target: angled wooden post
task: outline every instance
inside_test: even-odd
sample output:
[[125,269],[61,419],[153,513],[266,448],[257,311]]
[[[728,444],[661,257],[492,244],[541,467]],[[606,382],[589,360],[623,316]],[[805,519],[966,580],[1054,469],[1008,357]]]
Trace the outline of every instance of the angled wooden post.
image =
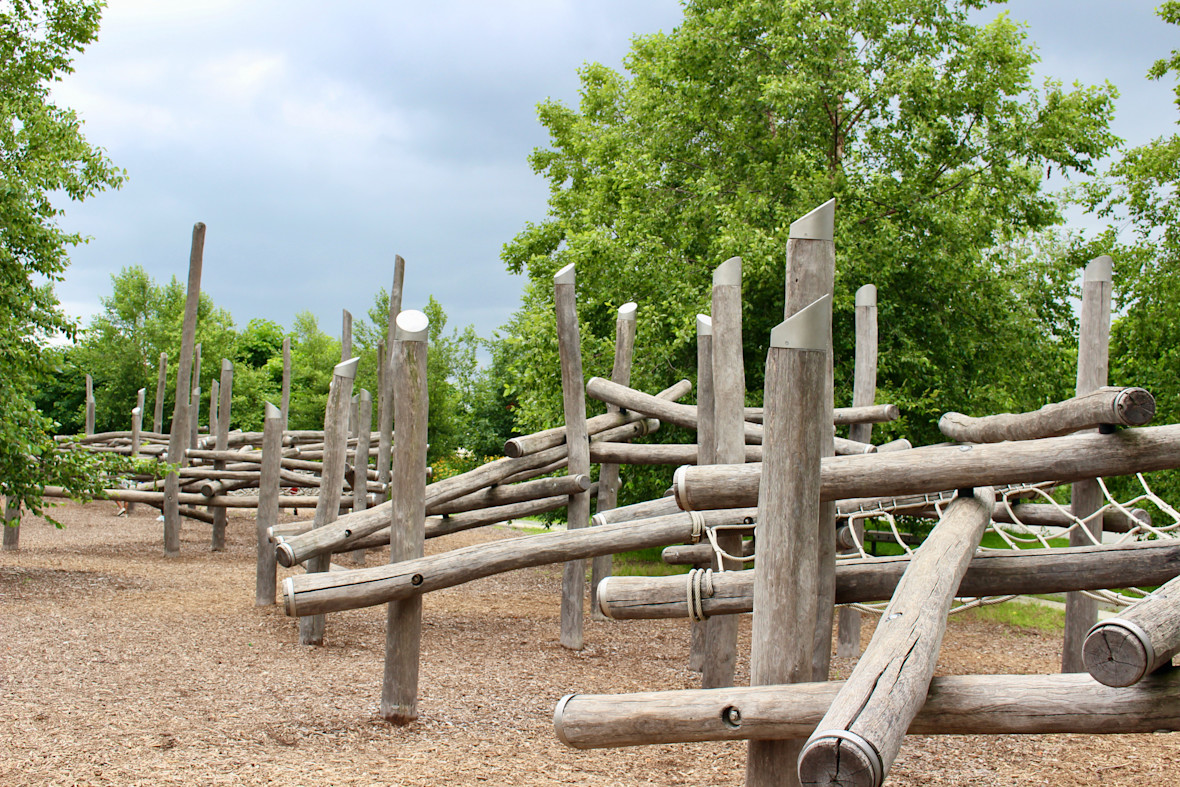
[[188,448],[193,449],[198,449],[200,412],[200,401],[201,391],[200,382],[202,351],[202,344],[198,342],[195,346],[194,355],[189,420],[190,431]]
[[267,606],[275,604],[277,565],[274,554],[274,547],[268,536],[268,530],[278,523],[282,440],[284,421],[281,409],[266,401],[259,487],[259,500],[256,512],[256,593],[255,606]]
[[20,519],[20,504],[11,498],[5,498],[5,519],[3,527],[3,534],[1,548],[5,551],[14,551],[19,549]]
[[[427,343],[430,322],[422,311],[410,310],[399,314],[396,321],[397,333],[392,345],[390,372],[394,382],[391,402],[395,405],[398,436],[392,448],[391,485],[396,488],[391,496],[390,523],[390,563],[422,558],[425,538],[425,486],[427,459],[428,396],[427,389]],[[381,701],[381,716],[394,724],[407,724],[418,717],[418,685],[421,633],[422,598],[418,593],[410,598],[389,602],[387,610],[386,648]]]
[[[215,438],[215,450],[227,451],[230,426],[234,367],[231,361],[223,359],[221,364],[220,379],[213,383],[219,394],[216,410],[211,407],[210,416],[210,426]],[[211,551],[224,551],[226,546],[227,508],[223,506],[212,507],[213,521],[211,543]],[[225,461],[214,461],[214,470],[225,470]]]
[[[831,341],[831,296],[825,295],[772,330],[766,366],[763,469],[758,496],[757,567],[755,574],[751,653],[751,686],[808,682],[812,679],[813,643],[809,636],[816,613],[819,575],[817,521],[820,509],[820,465],[829,428],[824,416],[830,404],[825,385]],[[791,777],[800,748],[797,741],[753,740],[749,742],[746,783],[750,787],[797,783]]]
[[[835,199],[816,208],[790,226],[786,255],[786,287],[784,316],[788,318],[817,299],[833,294],[835,273],[834,228]],[[812,675],[814,680],[826,680],[829,670],[834,619],[836,534],[834,502],[823,502],[819,508],[818,531],[818,554],[819,576]],[[829,371],[825,383],[826,407],[822,423],[833,424],[832,354],[829,344],[828,357]],[[834,437],[828,426],[828,435],[824,440],[824,457],[834,456]]]
[[153,431],[158,434],[162,432],[163,424],[163,415],[167,369],[167,352],[161,352],[159,357],[158,376],[154,403],[153,426]]
[[[346,422],[351,394],[359,360],[355,358],[336,365],[326,407],[324,429],[324,452],[320,491],[315,512],[313,527],[322,527],[338,518],[345,471],[345,459],[347,444]],[[322,645],[325,631],[325,618],[323,614],[301,617],[299,623],[300,645]],[[307,560],[307,573],[325,572],[329,570],[331,555],[327,554]]]
[[[636,332],[636,319],[637,303],[629,302],[619,308],[617,313],[615,354],[611,380],[622,385],[629,385]],[[616,508],[620,482],[618,463],[605,463],[600,466],[599,489],[595,509],[595,513]],[[592,559],[590,602],[592,618],[605,619],[597,604],[597,587],[599,582],[612,574],[613,556],[603,555]],[[618,412],[619,408],[612,405],[607,408],[608,412]]]
[[[712,352],[713,422],[715,437],[714,461],[726,464],[739,464],[745,461],[744,415],[745,395],[744,363],[742,349],[742,265],[740,257],[732,257],[714,270],[712,289]],[[706,620],[705,643],[705,656],[702,667],[702,686],[707,689],[733,685],[737,654],[738,619],[733,616],[719,616]],[[730,554],[740,554],[741,536],[734,534],[718,537],[718,545]],[[715,559],[714,570],[741,570],[740,561],[721,566]]]
[[84,431],[87,436],[95,434],[95,401],[93,393],[93,387],[92,376],[86,373],[85,380],[85,418]]
[[385,500],[389,499],[390,462],[394,417],[394,405],[392,399],[393,380],[388,354],[392,349],[396,331],[396,319],[400,313],[403,296],[405,261],[400,255],[395,255],[393,280],[390,292],[384,362],[384,373],[378,395],[378,430],[379,434],[377,462],[378,482],[386,487]]
[[[199,221],[193,228],[186,299],[175,393],[174,409],[167,455],[169,463],[181,466],[187,465],[184,450],[189,434],[189,412],[191,376],[203,257],[203,248],[206,231],[205,225]],[[164,513],[164,554],[171,556],[178,555],[180,546],[179,477],[175,472],[167,474],[165,488]]]
[[[714,393],[713,380],[712,321],[710,316],[698,314],[696,318],[697,338],[697,396],[698,418],[697,437],[698,465],[714,464],[716,460],[716,439],[714,423]],[[689,668],[698,672],[702,672],[706,654],[706,640],[708,624],[705,620],[691,619],[690,624],[690,647]],[[708,567],[707,563],[696,568]]]
[[[368,508],[368,460],[371,442],[372,398],[368,390],[362,389],[357,397],[356,418],[357,427],[356,432],[357,442],[354,463],[353,500],[352,512],[361,512]],[[350,562],[355,565],[365,565],[366,550],[362,548],[350,552]]]
[[[576,300],[576,280],[574,264],[569,264],[554,275],[556,320],[560,360],[569,475],[590,474],[588,433],[586,426],[585,391]],[[579,651],[583,646],[583,604],[585,592],[585,560],[574,560],[565,563],[563,570],[560,641],[564,647]],[[567,509],[567,528],[572,530],[588,526],[590,494],[586,491],[570,495]]]
[[288,429],[289,413],[291,369],[291,346],[289,337],[284,337],[282,345],[282,370],[281,392],[280,409],[284,430]]
[[[133,460],[139,456],[142,437],[143,416],[147,389],[141,388],[137,392],[137,405],[132,411],[132,430],[130,456]],[[125,507],[128,514],[135,511],[135,502],[128,502]]]
[[[876,388],[878,340],[877,319],[877,291],[875,285],[865,284],[857,290],[855,298],[855,363],[852,407],[872,405],[875,400]],[[840,607],[838,618],[837,656],[844,658],[854,658],[860,653],[861,612],[851,607]],[[871,443],[872,423],[857,423],[849,426],[849,438],[857,442]],[[853,526],[863,533],[863,525],[859,521]]]
[[[1076,395],[1089,393],[1107,384],[1108,367],[1112,278],[1112,259],[1105,255],[1094,259],[1087,266],[1083,275],[1082,302],[1080,315]],[[1087,634],[1097,620],[1097,607],[1094,600],[1080,593],[1069,593],[1066,597],[1066,616],[1062,655],[1062,672],[1085,672],[1083,647]],[[1096,479],[1074,482],[1071,491],[1071,511],[1074,516],[1084,519],[1094,514],[1103,504],[1103,495]],[[1103,525],[1101,517],[1095,517],[1085,525],[1100,544]],[[1094,543],[1083,533],[1076,529],[1071,533],[1070,546],[1080,546]]]

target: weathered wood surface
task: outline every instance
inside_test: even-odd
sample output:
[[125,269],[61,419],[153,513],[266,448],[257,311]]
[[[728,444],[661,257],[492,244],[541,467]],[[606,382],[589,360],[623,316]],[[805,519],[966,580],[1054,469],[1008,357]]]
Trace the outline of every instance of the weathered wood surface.
[[280,407],[284,431],[289,423],[289,412],[291,364],[290,337],[284,337],[282,345],[282,368],[281,391]]
[[378,453],[377,458],[378,480],[387,484],[389,480],[394,415],[392,397],[393,379],[388,367],[388,354],[396,337],[396,319],[401,310],[404,285],[405,260],[399,255],[395,255],[393,278],[390,293],[385,342],[386,353],[384,359],[386,366],[378,398],[379,409],[378,416]]
[[451,514],[528,501],[559,495],[567,495],[588,491],[591,485],[591,477],[586,474],[537,479],[514,485],[494,485],[484,490],[435,505],[427,506],[426,515]]
[[[367,462],[371,441],[370,427],[372,419],[372,396],[368,390],[362,389],[357,397],[356,426],[358,430],[357,456],[362,457],[360,467],[364,469],[364,482],[356,476],[361,475],[355,471],[361,468],[346,468],[346,478],[353,489],[363,484],[365,492],[354,496],[353,512],[362,511],[368,508],[368,495],[369,487],[367,483],[368,466]],[[365,565],[365,550],[359,549],[351,553],[350,558],[353,565]],[[380,483],[377,487],[382,492]]]
[[[1169,540],[1113,545],[1027,550],[975,555],[955,593],[961,597],[1039,594],[1163,584],[1180,574],[1180,543]],[[601,605],[609,616],[616,619],[689,618],[684,576],[663,577],[614,577],[600,592]],[[877,602],[890,599],[910,560],[906,556],[848,560],[837,563],[837,603],[862,603]],[[702,599],[705,615],[747,613],[753,609],[754,570],[728,572],[713,577],[714,596]]]
[[[1078,358],[1076,382],[1076,395],[1084,395],[1107,385],[1112,281],[1112,260],[1108,255],[1091,260],[1083,273],[1082,302],[1079,317]],[[1081,672],[1086,670],[1082,655],[1084,642],[1090,628],[1097,620],[1097,607],[1094,599],[1075,593],[1066,596],[1066,614],[1062,652],[1062,672]],[[1077,517],[1086,519],[1104,503],[1103,495],[1094,476],[1077,478],[1071,489],[1071,511]],[[1088,522],[1085,528],[1078,528],[1070,533],[1070,546],[1080,546],[1089,543],[1101,543],[1103,522],[1097,518]]]
[[945,632],[947,616],[961,580],[988,524],[996,496],[991,488],[976,488],[973,495],[956,498],[910,563],[877,626],[874,635],[845,684],[801,752],[797,765],[802,785],[862,784],[880,787],[899,751],[906,730],[924,704]]
[[947,412],[939,419],[939,430],[950,439],[961,442],[988,443],[1009,440],[1024,440],[1063,435],[1079,430],[1097,428],[1102,425],[1143,426],[1150,422],[1155,412],[1155,398],[1145,389],[1134,387],[1104,387],[1060,402],[1048,404],[1035,411],[1015,414],[998,414],[981,417],[971,417],[955,412]]
[[[698,382],[697,403],[698,411],[697,446],[698,452],[696,464],[714,464],[716,460],[716,438],[714,422],[714,397],[712,371],[712,322],[710,316],[698,314],[696,319],[697,337],[697,378]],[[690,620],[690,643],[689,668],[699,673],[703,670],[706,649],[707,621],[694,619]],[[710,544],[699,564],[692,564],[700,569],[708,567],[713,563],[714,557]],[[745,411],[748,415],[749,407]]]
[[[970,675],[933,678],[925,702],[905,732],[915,735],[975,735],[1068,733],[1117,734],[1180,730],[1180,669],[1156,674],[1132,688],[1116,689],[1097,683],[1087,675]],[[811,733],[843,685],[839,682],[604,695],[574,694],[561,699],[554,720],[557,737],[569,746],[582,749],[721,740],[766,739],[803,739]]]
[[[829,368],[831,297],[826,295],[772,329],[765,372],[765,423],[766,447],[758,509],[758,551],[751,639],[750,685],[766,685],[808,682],[813,678],[813,640],[797,633],[808,629],[805,622],[817,620],[821,571],[818,537],[820,461],[824,451],[824,416],[831,405],[825,382]],[[752,740],[747,763],[747,785],[771,785],[789,770],[798,751],[777,741]]]
[[6,499],[4,513],[5,520],[2,527],[3,536],[0,540],[0,549],[7,551],[14,551],[19,549],[20,519],[20,504],[14,499]]
[[[227,447],[230,428],[234,366],[228,359],[222,359],[219,381],[215,381],[218,394],[216,413],[210,408],[211,430],[215,432],[216,439],[215,450],[223,450]],[[224,507],[212,508],[213,518],[211,540],[211,551],[224,551],[226,546],[227,511]],[[224,463],[214,462],[214,469],[223,469]]]
[[[321,528],[338,518],[341,504],[341,495],[346,461],[347,416],[359,358],[335,365],[325,410],[325,442],[326,450],[322,475],[322,485],[315,512],[313,527]],[[299,622],[299,641],[301,645],[322,645],[327,621],[323,615],[303,616]],[[306,569],[309,574],[326,573],[330,570],[330,557],[318,556],[306,561]]]
[[189,432],[187,438],[187,448],[197,448],[200,437],[200,406],[201,400],[200,373],[202,349],[202,343],[197,342],[194,349],[194,365],[192,375],[192,387],[190,395],[190,409],[188,417]]
[[256,515],[256,591],[255,606],[269,606],[275,603],[277,571],[273,545],[269,541],[268,530],[278,523],[281,437],[284,424],[281,411],[268,401],[265,405],[263,456],[259,481],[258,505]]
[[1087,671],[1095,680],[1112,687],[1125,687],[1135,684],[1151,673],[1171,663],[1172,656],[1180,650],[1180,579],[1172,579],[1145,598],[1119,613],[1116,617],[1099,622],[1091,629],[1083,644],[1083,661]]
[[87,436],[94,434],[96,413],[95,408],[96,403],[93,393],[93,384],[91,374],[85,374],[85,393],[84,432]]
[[681,510],[672,496],[666,496],[656,499],[642,502],[606,511],[596,513],[592,520],[593,526],[629,521],[634,521],[677,513]]
[[[566,428],[561,426],[526,435],[512,438],[506,441],[504,448],[505,456],[515,458],[523,457],[541,451],[566,444]],[[616,409],[607,413],[589,418],[586,422],[587,435],[593,436],[617,427],[643,420],[647,416],[638,412],[621,412]],[[693,389],[689,380],[682,380],[656,394],[655,398],[672,402],[684,397]]]
[[[837,426],[846,425],[869,425],[894,421],[900,417],[900,410],[896,404],[874,404],[870,401],[868,405],[845,407],[837,407],[833,409],[833,424]],[[746,407],[745,412],[745,420],[759,424],[763,423],[764,415],[764,408],[758,408]]]
[[[821,495],[824,500],[897,496],[984,485],[1027,484],[1124,475],[1180,467],[1180,424],[1122,430],[1111,434],[1085,433],[1026,441],[960,446],[928,446],[902,451],[855,456],[828,457],[823,460]],[[755,506],[761,465],[755,464],[736,465],[686,466],[676,469],[674,489],[678,504],[684,510]]]
[[[661,556],[662,561],[670,565],[688,565],[697,566],[709,564],[713,556],[712,545],[706,542],[696,544],[676,545],[667,547],[662,551]],[[741,554],[746,557],[753,556],[755,549],[755,540],[747,539],[742,542],[742,549]],[[747,509],[750,513],[751,527],[749,532],[753,533],[753,522],[757,514],[757,509]],[[729,509],[736,513],[739,509]]]
[[[617,309],[615,352],[611,381],[629,386],[636,331],[636,319],[637,303],[629,302]],[[618,462],[595,459],[592,445],[590,461],[601,463],[599,475],[600,489],[596,504],[596,510],[608,510],[616,507],[620,480],[620,468]],[[592,618],[602,618],[596,602],[596,589],[599,582],[613,573],[613,555],[596,556],[591,562],[590,606]],[[608,406],[608,413],[619,413],[618,407]]]
[[[204,223],[198,222],[193,226],[190,254],[189,271],[175,391],[174,409],[167,454],[170,463],[183,466],[187,463],[182,453],[188,436],[191,375],[203,258],[203,251],[206,229]],[[166,494],[171,493],[164,506],[164,551],[167,556],[178,556],[180,548],[180,519],[174,497],[178,493],[179,483],[170,473]]]
[[158,368],[158,377],[154,403],[153,426],[153,432],[158,433],[162,432],[163,422],[163,412],[166,384],[167,362],[167,352],[161,352],[159,357]]
[[[693,444],[632,444],[609,442],[590,442],[590,460],[595,463],[604,463],[611,462],[619,464],[642,465],[698,465],[699,447]],[[742,451],[746,462],[762,462],[764,453],[762,445],[742,445]]]
[[[760,443],[762,428],[744,422],[745,385],[742,331],[742,260],[734,256],[722,263],[713,272],[711,296],[712,324],[712,379],[714,398],[713,414],[716,461],[728,463],[745,462],[744,448],[748,435],[756,431]],[[705,647],[702,662],[702,687],[707,688],[733,685],[737,656],[737,620],[733,618],[716,618],[706,622],[704,637]],[[717,537],[717,543],[726,553],[733,554],[741,548],[741,539],[735,533]],[[717,559],[712,566],[714,570],[741,568],[741,563]],[[691,420],[695,423],[700,415],[691,410]]]
[[[397,434],[391,455],[390,562],[395,563],[422,557],[424,548],[425,488],[427,453],[428,396],[427,389],[427,342],[430,322],[422,312],[411,310],[400,313],[396,319],[397,333],[392,346],[389,370],[393,382],[392,397]],[[418,687],[422,622],[421,596],[390,601],[387,610],[385,656],[380,707],[381,716],[393,724],[407,725],[418,717]]]
[[[687,511],[639,521],[629,521],[594,527],[540,534],[482,544],[394,564],[340,572],[298,575],[284,580],[283,590],[287,613],[292,616],[365,607],[453,586],[498,573],[524,568],[683,542],[692,539],[693,517]],[[699,513],[703,525],[738,524],[730,511]],[[621,580],[620,576],[605,579],[599,590]]]
[[[554,276],[556,322],[563,397],[563,410],[566,432],[567,466],[571,474],[589,474],[590,466],[581,347],[576,303],[575,268],[571,262]],[[580,651],[584,644],[585,563],[579,559],[565,563],[563,570],[560,631],[560,641],[563,647]],[[567,528],[574,530],[588,526],[590,514],[589,495],[583,492],[570,495],[567,507]]]
[[[855,358],[854,363],[853,406],[871,406],[875,400],[878,359],[877,292],[874,284],[865,284],[857,290],[855,298]],[[841,607],[837,613],[837,656],[843,658],[855,658],[860,652],[861,612],[851,607]],[[872,422],[858,422],[850,425],[848,439],[865,443],[871,443]],[[863,526],[858,522],[853,522],[852,527],[862,530]]]

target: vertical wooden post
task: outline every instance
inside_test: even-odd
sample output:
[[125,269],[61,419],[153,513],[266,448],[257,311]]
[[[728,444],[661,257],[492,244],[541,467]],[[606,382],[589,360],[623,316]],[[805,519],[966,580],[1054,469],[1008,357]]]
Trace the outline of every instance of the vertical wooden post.
[[[349,404],[359,359],[355,358],[335,366],[325,413],[323,469],[321,475],[321,485],[312,527],[321,527],[339,518],[340,502],[344,480],[347,443],[346,424]],[[302,616],[299,620],[300,645],[322,645],[325,631],[325,615]],[[329,571],[331,553],[306,561],[308,573]]]
[[158,378],[154,404],[153,427],[153,431],[158,434],[162,432],[163,424],[163,415],[165,392],[167,369],[167,352],[161,352],[159,358]]
[[280,410],[283,423],[283,430],[288,429],[289,417],[290,389],[291,369],[291,350],[289,337],[284,337],[282,347],[282,359],[283,369],[282,373]]
[[353,320],[350,311],[343,309],[342,314],[341,360],[345,361],[352,357],[352,324]]
[[[580,337],[576,304],[576,278],[574,265],[570,264],[558,271],[554,278],[556,320],[560,360],[569,475],[590,474],[588,433],[586,428],[585,387],[580,349]],[[585,584],[585,560],[566,561],[563,570],[560,643],[568,649],[579,650],[583,648],[583,604]],[[567,526],[570,530],[585,527],[589,520],[589,491],[569,496],[567,508]]]
[[[697,335],[697,396],[698,418],[697,437],[698,465],[715,464],[716,440],[714,422],[714,405],[712,335],[712,321],[710,316],[698,314],[696,319]],[[689,668],[698,672],[702,672],[706,654],[706,635],[708,628],[707,621],[692,619],[690,623],[690,649]]]
[[[397,334],[391,346],[390,375],[393,379],[392,402],[396,408],[397,439],[392,448],[391,484],[396,490],[391,496],[390,561],[397,562],[422,557],[424,544],[428,406],[427,381],[427,343],[429,324],[426,314],[411,309],[400,314],[396,320]],[[387,613],[386,649],[381,700],[381,716],[394,724],[407,724],[418,717],[417,699],[421,633],[422,597],[416,596],[389,603]]]
[[[833,198],[791,224],[787,245],[785,315],[786,319],[818,299],[833,293],[835,269],[834,232],[834,216],[835,202]],[[818,526],[819,599],[816,614],[812,680],[827,680],[830,661],[834,617],[836,532],[835,525],[835,502],[820,504]],[[827,403],[823,422],[828,425],[823,445],[823,456],[834,456],[834,437],[830,425],[833,420],[833,386],[831,374],[832,360],[829,340],[828,360],[829,370],[825,385]]]
[[[215,448],[219,451],[227,450],[231,418],[232,394],[234,368],[232,362],[224,358],[221,364],[220,381],[213,381],[220,393],[215,414],[211,406],[210,422],[211,432],[215,432]],[[226,545],[227,510],[223,505],[212,509],[213,519],[211,545],[212,551],[224,551]],[[214,469],[225,469],[224,461],[214,461]]]
[[194,449],[198,447],[199,428],[200,383],[202,344],[198,342],[195,346],[191,386],[191,396],[189,418],[189,448]]
[[[713,275],[712,298],[712,375],[714,402],[715,462],[736,464],[745,462],[744,415],[745,393],[744,363],[742,349],[742,329],[741,258],[733,257],[718,266]],[[707,689],[733,685],[737,654],[738,617],[727,615],[710,618],[706,622],[706,651],[702,669],[702,686]],[[718,539],[718,545],[730,554],[740,554],[741,536],[729,534]],[[718,566],[715,561],[714,570],[742,569],[741,562]]]
[[[1083,275],[1082,303],[1080,315],[1076,391],[1078,395],[1089,393],[1107,384],[1112,280],[1112,258],[1104,255],[1089,262]],[[1061,670],[1066,673],[1086,671],[1083,656],[1083,645],[1090,628],[1097,622],[1097,607],[1095,601],[1078,592],[1066,594],[1066,615]],[[1073,483],[1071,490],[1071,511],[1075,517],[1088,518],[1103,505],[1103,495],[1096,479]],[[1101,516],[1087,522],[1087,529],[1101,543],[1103,524]],[[1070,546],[1086,546],[1094,543],[1084,534],[1075,530],[1070,537]]]
[[273,545],[268,538],[268,530],[278,523],[281,457],[284,422],[281,410],[269,402],[265,402],[265,411],[263,443],[259,488],[259,503],[256,512],[256,606],[267,606],[275,604],[277,567]]
[[[132,431],[130,455],[132,460],[138,457],[142,438],[142,425],[146,394],[146,389],[140,388],[137,392],[137,405],[132,412]],[[136,503],[128,502],[125,507],[128,514],[134,512]]]
[[[611,380],[622,385],[629,385],[637,324],[636,319],[637,303],[629,302],[619,308],[617,313],[615,354]],[[600,466],[599,481],[599,491],[596,503],[596,512],[614,509],[617,505],[617,499],[620,483],[618,464],[608,463]],[[606,619],[597,605],[597,586],[600,581],[613,574],[613,555],[604,555],[593,558],[591,573],[590,607],[592,616],[597,619]],[[618,412],[619,408],[608,404],[607,412]]]
[[[876,392],[878,338],[877,325],[877,292],[874,284],[865,284],[857,290],[855,300],[855,324],[856,342],[852,406],[865,406],[874,404]],[[837,655],[842,658],[854,658],[860,654],[861,613],[852,607],[840,607],[838,621]],[[872,424],[852,424],[849,433],[850,439],[863,443],[871,443]],[[859,522],[854,526],[863,532],[863,527]]]
[[399,255],[395,255],[393,280],[389,300],[388,322],[385,349],[385,372],[382,378],[382,384],[378,394],[378,430],[379,434],[377,464],[378,482],[386,486],[385,498],[389,500],[390,462],[394,417],[394,404],[392,400],[393,374],[388,354],[392,349],[396,331],[396,319],[400,312],[403,293],[405,260]]
[[[826,295],[787,319],[772,331],[766,369],[763,453],[763,466],[758,499],[758,521],[751,652],[751,686],[811,681],[814,649],[811,637],[818,603],[818,533],[815,526],[820,514],[820,463],[832,419],[824,417],[831,405],[824,382],[828,374],[831,343],[831,297]],[[748,752],[746,787],[797,784],[794,765],[800,749],[798,741],[750,740]]]
[[20,504],[12,498],[5,498],[5,518],[1,548],[5,551],[14,551],[19,549],[20,517]]
[[[203,223],[198,222],[193,227],[188,282],[175,393],[174,409],[167,456],[170,463],[182,466],[187,464],[183,450],[189,434],[188,426],[191,376],[203,257],[203,250],[206,228]],[[165,554],[171,556],[178,555],[180,546],[179,479],[177,473],[170,473],[166,478],[164,508],[164,544]]]
[[[368,502],[367,492],[368,476],[368,460],[371,441],[372,423],[372,397],[368,390],[362,388],[357,398],[357,427],[356,431],[357,441],[354,465],[353,499],[354,497],[353,512],[366,511]],[[355,565],[364,565],[366,549],[357,549],[350,552],[351,562]]]
[[85,380],[85,418],[84,431],[86,435],[93,435],[95,431],[95,401],[93,393],[93,387],[92,376],[86,373]]

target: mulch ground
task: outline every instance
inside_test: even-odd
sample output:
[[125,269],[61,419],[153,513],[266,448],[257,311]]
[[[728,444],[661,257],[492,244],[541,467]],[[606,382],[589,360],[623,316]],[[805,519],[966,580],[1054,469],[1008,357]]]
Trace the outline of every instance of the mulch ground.
[[[113,503],[57,508],[64,531],[26,517],[18,551],[0,553],[0,785],[514,785],[741,785],[744,773],[745,743],[686,744],[580,752],[561,745],[552,731],[552,709],[569,692],[606,693],[696,687],[700,677],[687,669],[688,637],[686,621],[586,622],[586,649],[573,653],[558,645],[560,566],[520,571],[426,596],[418,721],[403,728],[389,726],[377,715],[384,649],[383,607],[330,615],[324,648],[299,647],[296,622],[276,607],[254,607],[253,520],[231,514],[227,552],[209,552],[207,525],[185,524],[180,558],[162,555],[162,526],[152,509],[141,507],[128,518],[115,518]],[[894,785],[1180,785],[1180,734],[1147,735],[951,736],[908,738],[887,781]],[[939,673],[1052,673],[1059,663],[1059,637],[955,616],[948,629]],[[508,529],[485,529],[428,542],[428,552],[513,536]],[[852,662],[836,660],[835,678],[848,674]],[[742,649],[748,650],[749,616],[742,619]],[[745,662],[739,664],[739,683],[747,679]]]

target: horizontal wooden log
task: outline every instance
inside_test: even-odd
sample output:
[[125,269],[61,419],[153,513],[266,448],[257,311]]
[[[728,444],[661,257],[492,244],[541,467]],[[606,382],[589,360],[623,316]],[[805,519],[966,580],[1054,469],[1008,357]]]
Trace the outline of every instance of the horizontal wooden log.
[[1142,426],[1150,422],[1155,413],[1155,399],[1147,390],[1134,387],[1102,387],[1097,390],[1059,402],[1048,404],[1036,411],[1014,414],[999,414],[981,417],[971,417],[955,412],[944,413],[939,422],[939,429],[947,437],[958,442],[991,443],[1012,440],[1027,440],[1058,436],[1085,429],[1092,429],[1104,425]]
[[[974,675],[934,677],[924,705],[909,727],[907,735],[981,735],[1075,733],[1098,734],[1147,733],[1180,729],[1180,669],[1154,675],[1131,689],[1114,689],[1098,683],[1085,674],[1041,675]],[[558,739],[570,746],[583,749],[723,740],[773,739],[801,739],[809,736],[841,688],[841,681],[782,685],[604,695],[572,694],[560,700],[553,719]]]
[[1126,687],[1137,683],[1156,670],[1171,663],[1173,655],[1180,651],[1180,579],[1173,579],[1145,598],[1124,610],[1115,617],[1099,622],[1091,628],[1083,644],[1083,661],[1087,671],[1096,680],[1111,687]]
[[[566,427],[563,425],[528,435],[512,438],[505,443],[504,452],[507,457],[517,458],[565,444]],[[593,436],[607,430],[642,420],[645,416],[639,413],[621,412],[613,412],[592,417],[586,420],[587,435]],[[682,380],[655,395],[659,399],[670,401],[678,400],[691,392],[692,386],[688,380]]]
[[[185,493],[179,495],[178,502],[183,505],[234,508],[258,508],[258,497],[249,495],[223,495],[210,498],[200,494]],[[105,499],[148,504],[150,505],[163,504],[164,492],[158,492],[122,489],[104,489]],[[318,496],[302,495],[280,496],[280,508],[316,508]],[[43,493],[46,497],[67,498],[71,496],[61,487],[47,486]],[[353,501],[351,495],[342,497],[341,506],[351,507]]]
[[426,507],[427,515],[450,514],[512,504],[560,495],[568,495],[583,492],[591,487],[591,479],[589,475],[580,474],[533,480],[515,485],[498,484],[481,491],[435,505]]
[[[482,544],[412,560],[335,574],[308,574],[288,578],[283,584],[285,607],[290,616],[303,616],[371,606],[453,586],[484,577],[517,569],[671,544],[691,539],[694,526],[692,515],[682,512],[652,519],[534,535]],[[711,512],[698,517],[705,525],[734,524],[731,512]]]
[[[592,463],[630,465],[672,465],[697,464],[697,444],[635,444],[608,442],[590,442],[590,459]],[[760,462],[762,458],[762,445],[746,445],[745,450],[747,462]]]
[[[1123,430],[1110,434],[1086,433],[1034,440],[977,445],[931,446],[895,452],[825,458],[822,463],[821,500],[884,496],[896,496],[978,486],[1072,481],[1107,476],[1118,476],[1180,467],[1180,424]],[[677,469],[673,486],[678,504],[684,511],[756,506],[761,470],[761,464],[686,466]]]
[[[897,405],[893,404],[846,407],[836,407],[833,411],[833,425],[842,425],[884,423],[896,420],[900,417],[900,411]],[[747,422],[763,424],[764,407],[746,407],[744,411],[744,417]]]
[[[715,554],[711,544],[706,542],[696,544],[678,545],[668,546],[662,552],[661,557],[664,563],[672,565],[708,566],[712,561]],[[752,538],[743,541],[742,555],[746,557],[752,557],[755,551],[755,542]],[[751,519],[755,518],[757,509],[749,509]],[[751,532],[753,532],[753,526],[751,522]]]
[[[123,440],[130,441],[132,434],[131,430],[117,430],[82,436],[74,435],[59,435],[54,438],[57,442],[70,443],[84,445],[107,442],[114,440]],[[143,442],[167,442],[171,435],[154,432],[140,431],[140,437]]]
[[591,525],[596,526],[627,521],[634,521],[672,514],[680,511],[675,499],[671,495],[655,499],[596,513],[591,519]]
[[[956,593],[961,597],[1037,594],[1163,584],[1180,574],[1180,540],[1126,544],[1030,550],[975,555]],[[598,592],[603,613],[617,619],[682,618],[689,615],[684,576],[664,577],[613,577],[600,584]],[[910,560],[905,556],[848,560],[837,562],[837,603],[870,603],[889,599]],[[754,570],[724,572],[713,576],[714,596],[701,599],[705,615],[746,613],[752,611]]]

